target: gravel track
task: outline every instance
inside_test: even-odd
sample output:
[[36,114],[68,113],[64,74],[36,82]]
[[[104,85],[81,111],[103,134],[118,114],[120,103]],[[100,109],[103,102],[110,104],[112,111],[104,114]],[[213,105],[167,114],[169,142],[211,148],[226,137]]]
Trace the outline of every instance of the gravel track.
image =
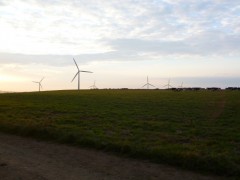
[[155,164],[150,162],[120,157],[108,153],[90,149],[80,148],[47,142],[38,141],[30,138],[26,138],[0,133],[0,179],[3,180],[76,180],[112,180],[112,179],[116,180],[120,179],[125,180],[129,179],[134,180],[144,179],[148,180],[157,180],[161,179],[168,180],[178,179],[191,180],[207,180],[222,179],[219,177],[202,175],[200,174],[164,165]]

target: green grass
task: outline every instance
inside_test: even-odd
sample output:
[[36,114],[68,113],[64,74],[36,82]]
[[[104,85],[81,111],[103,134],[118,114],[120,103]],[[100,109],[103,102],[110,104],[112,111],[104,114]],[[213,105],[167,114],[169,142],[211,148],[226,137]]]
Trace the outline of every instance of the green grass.
[[206,172],[210,172],[222,175],[235,176],[240,176],[240,92],[232,91],[218,91],[180,92],[149,90],[90,90],[88,91],[65,91],[5,94],[0,94],[0,130],[2,131],[44,139],[101,149],[121,153],[133,157],[148,159],[155,162],[165,163],[179,166],[184,168]]

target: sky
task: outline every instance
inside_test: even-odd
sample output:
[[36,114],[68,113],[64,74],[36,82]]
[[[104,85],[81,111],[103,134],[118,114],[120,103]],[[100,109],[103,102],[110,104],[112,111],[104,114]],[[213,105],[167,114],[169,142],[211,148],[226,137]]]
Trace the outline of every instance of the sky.
[[70,82],[77,71],[73,58],[77,61],[80,69],[94,72],[90,74],[81,72],[81,88],[88,89],[96,81],[97,88],[141,88],[146,83],[148,75],[150,83],[161,89],[170,80],[172,86],[177,87],[183,82],[183,87],[210,87],[215,86],[224,88],[230,86],[240,86],[240,0],[123,0],[119,1],[99,0],[10,0],[0,0],[0,91],[37,91],[39,86],[31,81],[39,81],[44,77],[42,84],[44,90],[77,89],[77,81]]

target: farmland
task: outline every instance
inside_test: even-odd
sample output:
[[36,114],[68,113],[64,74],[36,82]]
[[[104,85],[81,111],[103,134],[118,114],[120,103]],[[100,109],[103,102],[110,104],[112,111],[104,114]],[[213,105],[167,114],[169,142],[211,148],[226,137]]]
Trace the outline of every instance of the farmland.
[[156,162],[169,164],[185,168],[199,171],[208,172],[224,175],[236,176],[240,174],[240,93],[236,91],[202,91],[194,92],[190,91],[176,92],[164,90],[84,90],[82,91],[62,91],[0,94],[0,130],[5,132],[80,146],[89,147],[118,153],[132,157],[147,159]]

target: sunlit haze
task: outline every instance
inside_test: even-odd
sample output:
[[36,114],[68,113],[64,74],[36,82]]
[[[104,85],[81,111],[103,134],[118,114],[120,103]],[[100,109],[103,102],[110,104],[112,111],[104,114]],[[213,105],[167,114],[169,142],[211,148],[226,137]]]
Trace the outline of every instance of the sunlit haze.
[[170,79],[172,86],[180,86],[182,82],[185,87],[210,87],[215,86],[223,88],[230,86],[240,86],[240,0],[205,0],[201,1],[189,0],[124,0],[120,1],[98,0],[12,0],[0,0],[0,91],[37,91],[39,86],[31,81],[39,81],[44,77],[42,84],[44,90],[77,89],[77,81],[70,83],[77,70],[72,58],[77,60],[80,69],[95,72],[91,74],[81,73],[81,88],[88,89],[96,81],[97,88],[141,88],[146,82],[148,75],[150,83],[161,89]]

